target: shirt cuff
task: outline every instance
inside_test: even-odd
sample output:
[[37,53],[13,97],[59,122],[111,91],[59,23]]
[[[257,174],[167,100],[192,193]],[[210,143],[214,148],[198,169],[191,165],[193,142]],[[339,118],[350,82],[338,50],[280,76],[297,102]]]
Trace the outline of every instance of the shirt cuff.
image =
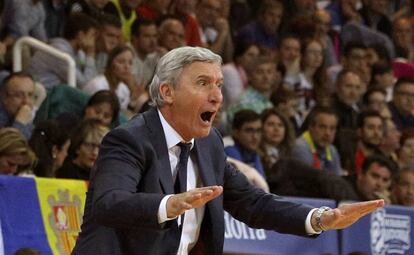
[[157,214],[158,219],[158,223],[161,224],[165,222],[166,221],[172,220],[177,218],[178,217],[168,218],[167,215],[167,202],[170,197],[174,195],[167,195],[161,200],[158,211],[158,216]]
[[305,222],[305,228],[306,232],[310,235],[319,234],[323,231],[320,231],[318,232],[314,230],[311,223],[311,219],[312,215],[318,208],[316,208],[312,209],[308,214]]

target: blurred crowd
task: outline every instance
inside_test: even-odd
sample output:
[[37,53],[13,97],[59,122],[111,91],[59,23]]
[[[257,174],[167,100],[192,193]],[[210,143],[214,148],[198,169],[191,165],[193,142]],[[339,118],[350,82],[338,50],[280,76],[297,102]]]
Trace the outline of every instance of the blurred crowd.
[[[230,160],[261,188],[282,195],[327,198],[338,200],[366,200],[382,198],[389,204],[414,207],[414,1],[408,0],[133,0],[3,0],[1,4],[0,35],[0,174],[88,180],[90,171],[98,156],[101,141],[107,132],[139,113],[150,109],[148,89],[159,58],[172,49],[184,46],[207,47],[223,58],[223,105],[213,124],[222,134],[226,152]],[[23,72],[13,72],[13,45],[23,36],[33,37],[70,56],[76,62],[76,87],[69,86],[66,78],[69,65],[46,52],[23,47]]]

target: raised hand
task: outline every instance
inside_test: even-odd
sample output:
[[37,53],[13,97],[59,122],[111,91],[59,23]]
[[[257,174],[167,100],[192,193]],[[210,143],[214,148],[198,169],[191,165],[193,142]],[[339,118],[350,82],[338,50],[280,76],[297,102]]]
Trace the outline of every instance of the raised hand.
[[200,207],[213,199],[217,197],[221,194],[223,190],[223,186],[210,186],[206,187],[198,188],[182,193],[173,195],[168,199],[167,204],[167,217],[172,218],[176,217],[182,214],[186,211],[191,209]]
[[324,213],[321,218],[321,224],[324,230],[338,229],[342,229],[347,227],[351,225],[357,221],[362,217],[374,211],[379,208],[384,206],[384,200],[382,199],[377,200],[347,204],[342,205],[337,208],[331,210]]

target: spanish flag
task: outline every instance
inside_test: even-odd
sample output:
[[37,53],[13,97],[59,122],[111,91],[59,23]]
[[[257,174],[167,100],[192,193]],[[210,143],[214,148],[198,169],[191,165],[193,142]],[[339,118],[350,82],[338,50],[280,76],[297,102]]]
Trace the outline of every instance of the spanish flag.
[[80,229],[83,213],[87,187],[86,181],[42,178],[35,178],[4,176],[0,176],[0,254],[14,254],[15,251],[21,248],[35,248],[43,254],[57,254],[65,255],[70,253],[75,244]]

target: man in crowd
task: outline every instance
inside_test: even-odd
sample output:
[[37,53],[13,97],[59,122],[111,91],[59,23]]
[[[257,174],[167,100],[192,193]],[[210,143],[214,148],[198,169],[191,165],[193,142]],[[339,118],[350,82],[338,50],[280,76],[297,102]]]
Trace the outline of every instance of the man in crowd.
[[0,128],[5,127],[12,127],[16,128],[28,139],[30,138],[33,127],[33,105],[35,90],[35,84],[31,76],[20,72],[13,73],[6,77],[0,89]]
[[389,104],[389,108],[391,112],[393,120],[397,127],[400,131],[414,126],[414,111],[413,113],[414,105],[414,79],[410,78],[400,78],[397,82],[394,88],[393,96],[393,100]]

